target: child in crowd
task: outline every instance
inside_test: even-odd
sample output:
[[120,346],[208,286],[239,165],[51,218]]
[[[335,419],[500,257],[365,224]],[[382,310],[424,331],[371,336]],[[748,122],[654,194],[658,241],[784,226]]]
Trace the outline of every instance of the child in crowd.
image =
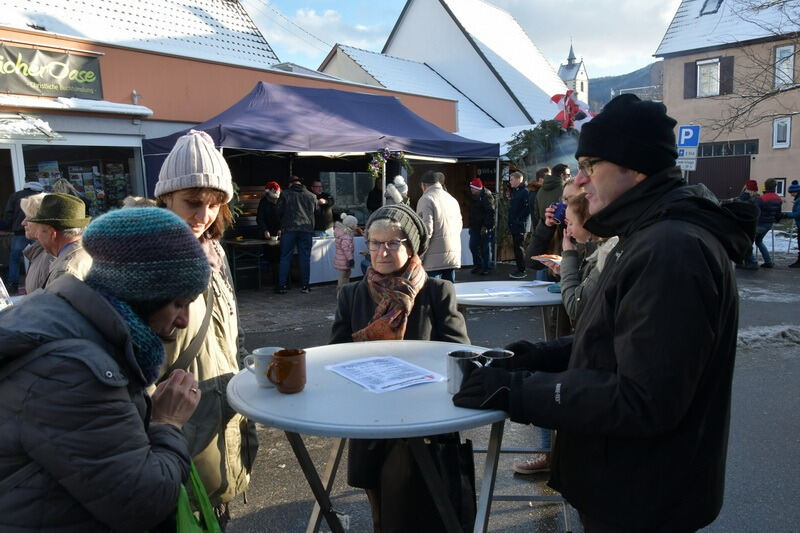
[[339,289],[350,281],[350,273],[354,265],[354,240],[353,238],[357,231],[357,221],[356,217],[342,213],[341,218],[341,222],[336,222],[334,227],[335,247],[334,267],[339,270],[339,274],[337,288],[337,294]]

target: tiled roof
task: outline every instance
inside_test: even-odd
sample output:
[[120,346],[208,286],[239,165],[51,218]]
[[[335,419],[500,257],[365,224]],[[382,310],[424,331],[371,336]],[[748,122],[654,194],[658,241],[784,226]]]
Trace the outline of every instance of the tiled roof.
[[550,100],[552,95],[566,93],[566,87],[563,81],[515,19],[507,12],[482,0],[444,0],[447,6],[487,59],[529,114],[535,121],[552,119],[555,113],[553,104]]
[[495,128],[500,125],[428,65],[418,62],[342,45],[336,45],[385,88],[392,90],[449,99],[457,101],[458,123],[459,131],[466,129]]
[[89,40],[94,42],[256,68],[266,68],[279,61],[272,49],[239,2],[231,0],[6,0],[0,12],[0,25],[28,29],[35,29]]
[[[792,27],[798,32],[797,21],[793,25],[783,18],[779,9],[772,7],[761,11],[757,14],[750,12],[743,12],[741,4],[735,0],[683,0],[679,7],[658,48],[654,55],[660,56],[770,37],[785,30],[789,31]],[[719,7],[716,12],[700,15],[704,7],[706,11],[713,11],[718,1]]]

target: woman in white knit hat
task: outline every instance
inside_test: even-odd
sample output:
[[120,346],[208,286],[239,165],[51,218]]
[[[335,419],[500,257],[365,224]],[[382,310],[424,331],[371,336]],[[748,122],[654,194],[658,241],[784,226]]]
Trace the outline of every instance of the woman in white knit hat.
[[226,393],[227,381],[239,371],[238,359],[240,343],[237,304],[226,257],[219,240],[232,222],[232,216],[227,204],[233,196],[232,179],[228,165],[207,134],[194,130],[180,138],[163,163],[155,189],[158,204],[171,210],[186,222],[205,250],[212,271],[208,290],[191,304],[188,327],[177,332],[175,340],[166,344],[166,376],[174,367],[188,370],[198,379],[203,395],[198,409],[183,429],[188,441],[191,455],[223,526],[229,517],[228,502],[246,489],[257,446],[254,425],[233,411],[227,404]]

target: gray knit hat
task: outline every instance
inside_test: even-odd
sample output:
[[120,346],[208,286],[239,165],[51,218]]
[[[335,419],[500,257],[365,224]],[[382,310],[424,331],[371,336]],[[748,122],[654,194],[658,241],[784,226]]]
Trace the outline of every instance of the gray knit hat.
[[208,259],[199,242],[185,222],[168,210],[154,207],[133,209],[118,209],[96,218],[86,229],[83,236],[83,247],[94,260],[85,280],[88,285],[130,303],[166,301],[178,298],[194,298],[206,289],[210,274]]
[[372,223],[380,219],[387,219],[398,224],[407,237],[415,255],[421,256],[427,249],[429,238],[428,234],[423,222],[416,212],[408,206],[404,204],[394,204],[383,206],[376,210],[369,218],[366,225],[367,233]]
[[226,202],[230,201],[233,195],[232,177],[228,166],[222,154],[217,150],[211,137],[203,131],[191,130],[188,134],[179,138],[171,151],[163,162],[155,188],[155,196],[159,197],[170,192],[191,188],[210,188],[220,190],[226,194]]

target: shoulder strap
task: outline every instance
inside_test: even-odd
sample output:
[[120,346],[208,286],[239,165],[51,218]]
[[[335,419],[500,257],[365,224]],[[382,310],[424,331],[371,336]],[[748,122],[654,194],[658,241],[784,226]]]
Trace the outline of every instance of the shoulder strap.
[[201,347],[206,337],[211,317],[213,304],[212,299],[213,290],[209,285],[205,300],[206,309],[203,321],[197,333],[189,345],[181,352],[176,360],[166,371],[159,381],[163,381],[174,370],[179,368],[185,370],[187,369],[198,355]]
[[[0,369],[0,382],[35,359],[49,352],[64,348],[69,348],[84,345],[89,341],[82,339],[60,339],[62,340],[51,341],[40,345],[25,355],[10,362],[4,365]],[[37,463],[32,461],[27,464],[0,482],[0,494],[4,494],[18,486],[23,481],[27,479],[43,468]]]

